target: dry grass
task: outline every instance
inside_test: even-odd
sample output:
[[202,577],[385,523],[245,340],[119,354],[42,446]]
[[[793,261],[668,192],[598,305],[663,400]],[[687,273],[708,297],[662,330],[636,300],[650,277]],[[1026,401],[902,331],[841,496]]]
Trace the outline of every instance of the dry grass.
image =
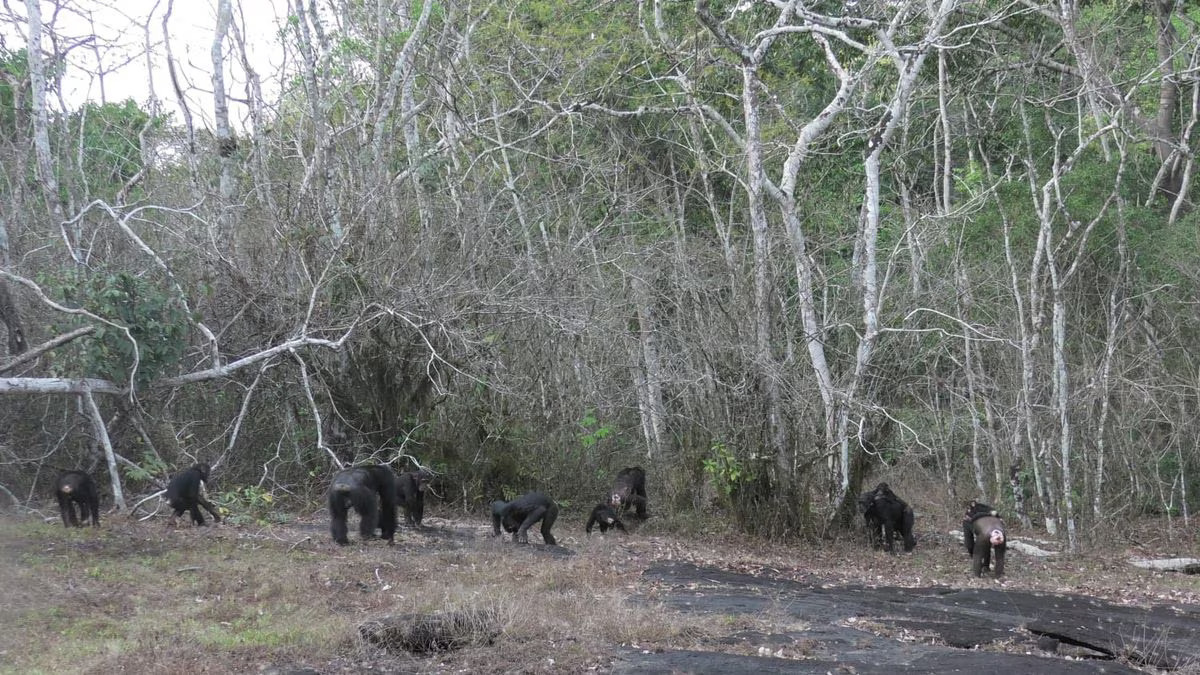
[[[385,670],[486,672],[564,672],[608,667],[614,644],[690,644],[707,633],[711,618],[675,615],[625,601],[636,589],[642,566],[632,565],[623,541],[612,537],[571,542],[578,554],[562,558],[488,537],[481,526],[474,537],[442,539],[402,532],[395,549],[376,541],[340,548],[329,542],[323,524],[293,524],[265,529],[230,527],[169,529],[161,522],[128,525],[110,517],[103,528],[68,530],[47,522],[0,518],[0,583],[5,595],[0,611],[0,671],[18,673],[125,672],[257,672],[270,665],[306,665],[328,670],[379,667]],[[427,657],[387,655],[359,638],[358,625],[378,617],[414,613],[478,617],[483,624],[462,623],[464,632],[497,630],[493,641],[466,634],[463,649]],[[461,523],[459,529],[470,531],[476,525]]]

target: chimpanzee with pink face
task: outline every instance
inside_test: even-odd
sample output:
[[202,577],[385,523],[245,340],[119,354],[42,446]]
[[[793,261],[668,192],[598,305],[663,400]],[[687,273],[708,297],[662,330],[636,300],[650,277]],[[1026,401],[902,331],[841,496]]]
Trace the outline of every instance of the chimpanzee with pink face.
[[619,507],[622,514],[631,506],[635,508],[637,517],[642,520],[648,519],[647,508],[647,498],[645,484],[645,471],[640,467],[630,467],[622,469],[617,475],[611,494],[610,505],[615,508]]
[[[986,504],[972,501],[963,521],[964,544],[972,558],[972,572],[978,577],[991,567],[995,578],[1000,578],[1004,573],[1004,563],[1007,544],[1007,539],[1004,521],[999,517],[998,512]],[[995,550],[995,565],[990,566],[992,550]]]

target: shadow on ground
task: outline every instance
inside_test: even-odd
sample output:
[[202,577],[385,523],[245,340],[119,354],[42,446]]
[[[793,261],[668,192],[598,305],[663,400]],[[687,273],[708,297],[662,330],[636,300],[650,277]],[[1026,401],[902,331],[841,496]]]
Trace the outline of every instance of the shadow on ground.
[[[822,584],[748,575],[684,563],[663,563],[648,568],[643,576],[660,588],[654,598],[673,610],[735,615],[780,616],[784,625],[804,627],[773,634],[743,632],[713,641],[714,650],[740,644],[757,646],[767,656],[750,656],[714,651],[626,651],[614,666],[614,672],[633,673],[811,673],[842,672],[865,673],[968,672],[977,675],[989,673],[1141,673],[1124,663],[1157,670],[1172,670],[1195,665],[1200,654],[1200,607],[1190,605],[1143,608],[1117,605],[1088,597],[999,589],[909,588]],[[777,649],[791,658],[772,658]]]

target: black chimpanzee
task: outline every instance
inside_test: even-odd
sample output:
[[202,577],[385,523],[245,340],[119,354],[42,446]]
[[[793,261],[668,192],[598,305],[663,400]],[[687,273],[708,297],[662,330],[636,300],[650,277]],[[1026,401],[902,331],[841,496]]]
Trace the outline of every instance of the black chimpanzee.
[[977,501],[971,501],[963,521],[963,540],[968,553],[972,556],[972,572],[978,577],[991,566],[991,552],[995,549],[995,564],[992,570],[995,578],[1003,576],[1007,541],[1005,523],[991,506]]
[[528,543],[527,530],[540,520],[541,524],[540,532],[546,545],[556,545],[556,541],[550,531],[558,515],[559,507],[546,494],[532,491],[509,502],[495,501],[491,505],[494,536],[500,536],[502,524],[505,531],[512,533],[514,542]]
[[622,469],[617,475],[609,503],[614,507],[620,506],[622,514],[628,510],[630,506],[635,506],[637,518],[644,520],[649,517],[646,512],[647,504],[647,498],[645,484],[645,471],[640,467],[630,467]]
[[858,500],[859,511],[863,514],[872,544],[876,548],[882,546],[891,553],[895,554],[894,539],[898,534],[903,539],[905,552],[912,551],[916,543],[913,534],[915,519],[912,509],[890,489],[887,483],[880,483],[872,490],[862,494]]
[[[97,487],[92,478],[86,472],[75,470],[67,470],[59,475],[56,482],[56,495],[62,519],[65,527],[83,527],[90,515],[93,527],[99,527],[99,497]],[[75,508],[77,502],[79,511],[77,516]]]
[[169,504],[174,510],[172,525],[176,523],[179,516],[186,511],[190,511],[192,521],[198,526],[205,526],[206,522],[199,507],[203,506],[212,516],[215,522],[220,522],[220,517],[214,506],[206,499],[202,491],[202,483],[206,485],[209,483],[210,466],[206,463],[198,463],[173,477],[168,484],[166,492],[166,498]]
[[610,527],[627,533],[627,531],[624,525],[613,508],[607,504],[598,504],[593,509],[585,528],[588,535],[590,535],[594,526],[598,525],[601,533],[606,533]]
[[327,494],[331,523],[331,532],[333,540],[340,545],[347,545],[347,519],[351,506],[360,516],[360,534],[363,541],[374,537],[377,526],[381,529],[382,538],[393,544],[397,525],[396,516],[397,479],[391,468],[384,465],[372,465],[342,470],[335,474]]
[[424,505],[424,495],[426,488],[433,478],[434,474],[428,469],[422,468],[416,471],[401,473],[397,480],[399,503],[404,509],[407,523],[414,528],[419,528],[423,519]]

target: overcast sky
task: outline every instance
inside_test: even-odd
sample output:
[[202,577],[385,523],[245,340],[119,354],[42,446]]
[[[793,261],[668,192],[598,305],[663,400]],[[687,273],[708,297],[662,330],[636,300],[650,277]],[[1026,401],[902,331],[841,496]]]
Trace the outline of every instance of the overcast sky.
[[[168,7],[168,0],[42,0],[41,5],[44,28],[43,53],[67,49],[67,71],[63,83],[63,97],[68,107],[74,108],[86,100],[118,102],[130,97],[144,107],[153,93],[165,110],[178,110],[167,67],[164,40],[169,39],[184,91],[197,124],[211,127],[212,96],[211,91],[211,49],[216,19],[215,0],[174,0],[165,36],[162,23]],[[278,36],[279,26],[286,16],[286,0],[233,0],[235,22],[243,26],[252,64],[262,80],[268,98],[278,90],[277,73],[284,59]],[[5,24],[0,27],[0,46],[12,52],[25,47],[28,28],[24,2],[10,0],[6,5],[18,14],[6,16]],[[226,45],[226,92],[233,98],[246,99],[245,76],[238,57],[233,52],[232,34]],[[241,128],[247,109],[231,100],[230,112],[233,123]],[[149,27],[150,60],[147,64],[147,23]],[[49,39],[51,31],[57,38],[57,45]]]

